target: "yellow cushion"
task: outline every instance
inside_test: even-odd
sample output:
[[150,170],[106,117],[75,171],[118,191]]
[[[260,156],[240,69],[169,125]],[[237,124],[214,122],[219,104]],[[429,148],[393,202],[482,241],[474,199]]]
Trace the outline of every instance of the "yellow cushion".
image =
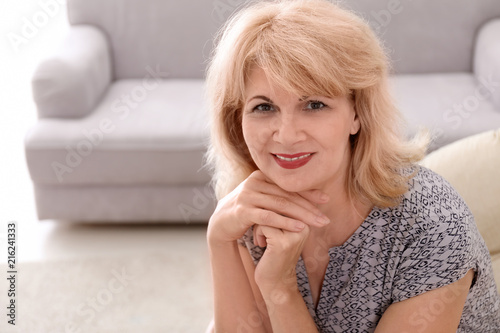
[[[421,164],[443,176],[462,196],[474,215],[478,228],[486,243],[492,255],[500,253],[500,129],[482,133],[460,140],[434,151],[424,158]],[[500,270],[500,263],[496,266]]]
[[494,277],[497,284],[497,289],[500,294],[500,254],[498,254],[492,257],[492,264],[494,273]]

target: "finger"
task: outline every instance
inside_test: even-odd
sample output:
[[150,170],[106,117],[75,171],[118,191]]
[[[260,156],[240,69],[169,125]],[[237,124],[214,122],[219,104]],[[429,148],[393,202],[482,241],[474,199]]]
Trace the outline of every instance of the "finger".
[[310,190],[306,191],[298,192],[297,194],[311,202],[322,204],[327,203],[330,199],[329,195],[320,190]]
[[261,232],[266,239],[266,243],[272,240],[279,240],[280,246],[285,245],[285,238],[289,245],[297,244],[303,241],[308,237],[309,233],[309,229],[307,226],[300,232],[289,232],[285,230],[275,228],[266,226],[261,226],[259,233]]
[[296,199],[292,198],[287,198],[279,196],[264,194],[254,197],[253,203],[256,207],[272,211],[280,214],[306,223],[313,226],[322,227],[326,225],[330,222],[328,218],[322,214],[320,215],[309,210],[298,204]]
[[281,237],[286,233],[284,230],[272,227],[266,226],[260,226],[259,231],[266,239],[268,238],[272,238]]
[[254,241],[254,245],[261,247],[266,247],[267,245],[266,237],[264,235],[262,231],[262,229],[260,225],[254,225],[253,229]]
[[250,210],[248,218],[252,224],[256,224],[264,226],[274,227],[274,228],[286,230],[294,232],[298,232],[304,229],[306,225],[304,222],[285,216],[279,214],[269,210],[258,208]]
[[318,216],[327,217],[317,206],[316,204],[298,193],[288,193],[288,194],[287,198],[295,203],[300,206],[310,211],[316,215]]
[[253,171],[248,178],[253,178],[262,180],[266,180],[267,178],[262,171],[258,169],[258,170]]
[[[310,190],[299,192],[297,193],[301,196],[312,202],[317,203],[325,203],[329,201],[329,195],[320,190],[316,189],[312,189],[314,190]],[[252,174],[254,177],[256,179],[264,181],[267,183],[274,185],[279,188],[277,185],[261,171],[257,170]],[[283,192],[287,192],[282,189],[280,188]]]
[[[280,197],[283,197],[308,210],[314,214],[321,216],[325,216],[316,206],[312,201],[307,198],[296,193],[287,192],[275,184],[274,183],[270,183],[262,179],[247,183],[248,188],[256,192],[259,192],[264,194],[268,194]],[[320,197],[322,192],[318,190],[314,190],[305,192],[308,197],[313,197],[315,198]],[[310,192],[313,194],[308,194]]]

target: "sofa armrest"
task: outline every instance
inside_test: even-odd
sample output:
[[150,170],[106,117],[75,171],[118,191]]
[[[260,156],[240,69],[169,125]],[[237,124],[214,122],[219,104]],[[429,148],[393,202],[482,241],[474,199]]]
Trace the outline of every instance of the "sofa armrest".
[[499,112],[500,110],[500,39],[498,38],[500,35],[500,19],[494,19],[484,25],[479,32],[476,43],[474,59],[474,74],[479,81],[491,94],[491,100]]
[[39,118],[53,117],[70,118],[78,118],[88,115],[96,105],[111,82],[111,67],[110,52],[107,40],[103,33],[95,27],[88,25],[77,25],[70,27],[69,33],[56,54],[40,63],[34,73],[32,80],[33,97],[37,107]]

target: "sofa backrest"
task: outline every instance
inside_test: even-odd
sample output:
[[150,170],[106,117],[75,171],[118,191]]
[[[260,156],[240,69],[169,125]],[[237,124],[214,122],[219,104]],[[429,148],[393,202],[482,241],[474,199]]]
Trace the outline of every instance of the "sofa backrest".
[[213,37],[221,24],[230,15],[229,10],[234,8],[230,7],[222,14],[214,10],[213,1],[208,0],[68,0],[68,13],[70,25],[87,24],[96,26],[104,32],[110,43],[112,58],[114,79],[141,78],[146,76],[148,67],[155,69],[159,68],[162,76],[170,78],[203,78],[207,61],[210,55]]
[[[213,37],[224,21],[239,7],[246,4],[249,0],[68,0],[68,15],[71,24],[89,24],[97,26],[106,34],[111,46],[114,75],[114,79],[135,78],[144,77],[147,72],[146,68],[159,68],[163,76],[171,78],[204,78],[205,68],[213,46]],[[365,18],[381,37],[390,55],[395,73],[456,72],[472,72],[473,49],[476,34],[482,25],[491,19],[500,16],[500,0],[331,0],[353,10]]]
[[494,18],[500,17],[500,1],[496,0],[341,0],[339,1],[365,18],[382,39],[389,53],[395,73],[467,72],[472,72],[475,38],[479,30],[485,23]]

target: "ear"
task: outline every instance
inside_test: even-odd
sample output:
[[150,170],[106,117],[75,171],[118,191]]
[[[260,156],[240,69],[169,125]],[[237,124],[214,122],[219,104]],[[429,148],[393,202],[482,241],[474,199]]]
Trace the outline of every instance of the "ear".
[[360,129],[360,120],[354,107],[353,105],[353,110],[354,118],[352,121],[351,125],[350,134],[353,135],[357,134]]

